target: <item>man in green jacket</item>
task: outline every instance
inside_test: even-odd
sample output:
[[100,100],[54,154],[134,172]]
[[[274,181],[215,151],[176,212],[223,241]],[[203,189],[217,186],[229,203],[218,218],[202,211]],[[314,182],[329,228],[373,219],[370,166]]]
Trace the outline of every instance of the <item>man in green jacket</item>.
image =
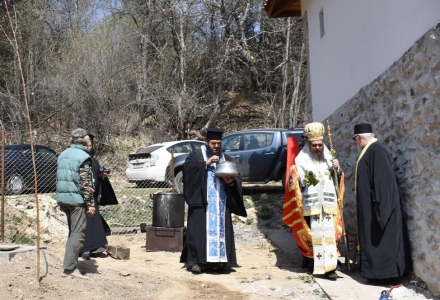
[[86,147],[91,141],[90,137],[87,135],[87,131],[81,128],[78,128],[72,131],[71,143],[70,147],[61,153],[58,158],[56,200],[62,211],[66,213],[69,230],[69,235],[66,243],[66,247],[63,265],[63,274],[81,278],[89,278],[82,274],[77,268],[79,253],[83,246],[85,237],[86,221],[86,216],[93,216],[95,212],[93,193],[93,186],[91,165],[92,161]]

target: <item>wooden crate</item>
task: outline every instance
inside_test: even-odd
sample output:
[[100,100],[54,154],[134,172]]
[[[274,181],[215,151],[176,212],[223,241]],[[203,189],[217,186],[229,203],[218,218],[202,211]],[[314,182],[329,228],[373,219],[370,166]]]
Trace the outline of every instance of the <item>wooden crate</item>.
[[106,247],[106,250],[109,255],[110,256],[115,259],[128,260],[130,259],[130,248],[125,247],[121,246],[110,246],[110,245]]
[[155,227],[151,226],[146,226],[146,251],[162,251],[181,252],[183,248],[183,241],[184,235],[186,231],[186,227],[176,228]]

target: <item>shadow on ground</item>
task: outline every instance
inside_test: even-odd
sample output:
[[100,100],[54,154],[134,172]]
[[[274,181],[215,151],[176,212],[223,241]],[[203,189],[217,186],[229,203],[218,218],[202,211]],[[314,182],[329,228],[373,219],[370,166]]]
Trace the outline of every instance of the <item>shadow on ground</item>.
[[[277,258],[276,266],[281,269],[284,269],[292,272],[292,275],[304,274],[307,270],[302,268],[302,257],[298,250],[295,240],[290,232],[290,228],[283,224],[282,219],[282,215],[284,194],[284,190],[281,184],[272,184],[243,184],[243,194],[250,196],[257,211],[258,221],[257,225],[258,229],[266,238],[271,243],[269,251],[275,254]],[[269,207],[270,213],[270,217],[266,219],[260,219],[261,213],[263,207]],[[266,193],[266,196],[261,196]]]

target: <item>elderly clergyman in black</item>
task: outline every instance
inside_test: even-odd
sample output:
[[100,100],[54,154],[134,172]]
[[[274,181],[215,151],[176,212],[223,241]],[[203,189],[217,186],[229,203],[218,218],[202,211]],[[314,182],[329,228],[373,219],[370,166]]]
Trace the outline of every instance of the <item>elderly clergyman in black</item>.
[[354,128],[353,139],[358,148],[362,150],[356,165],[355,189],[357,202],[357,219],[360,249],[360,266],[362,275],[371,281],[383,280],[401,277],[407,271],[412,270],[406,226],[403,217],[401,201],[393,167],[393,160],[387,149],[379,143],[372,132],[372,124],[357,124]]
[[194,273],[198,273],[205,269],[215,269],[223,272],[237,266],[234,237],[231,213],[245,217],[247,216],[243,201],[241,180],[240,175],[236,177],[216,177],[215,173],[218,164],[232,159],[226,155],[221,153],[221,147],[222,129],[210,128],[207,131],[206,144],[199,150],[192,151],[188,156],[184,164],[183,171],[184,193],[185,200],[188,205],[188,213],[186,237],[180,261],[185,263],[185,268]]

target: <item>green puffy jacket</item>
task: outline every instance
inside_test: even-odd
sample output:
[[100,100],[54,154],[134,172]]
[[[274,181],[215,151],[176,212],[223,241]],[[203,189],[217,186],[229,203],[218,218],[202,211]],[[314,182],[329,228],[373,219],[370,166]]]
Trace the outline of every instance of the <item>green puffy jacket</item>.
[[71,146],[60,154],[58,158],[57,175],[56,201],[59,205],[82,206],[86,206],[83,196],[80,189],[80,182],[79,169],[87,159],[91,159],[84,145],[78,144],[71,144]]

